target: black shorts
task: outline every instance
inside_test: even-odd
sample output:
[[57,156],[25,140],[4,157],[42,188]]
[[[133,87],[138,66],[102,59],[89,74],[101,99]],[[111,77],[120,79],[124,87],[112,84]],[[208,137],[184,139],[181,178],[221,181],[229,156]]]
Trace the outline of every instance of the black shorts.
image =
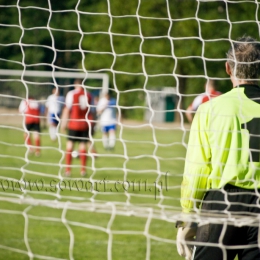
[[29,131],[33,131],[40,132],[40,124],[38,123],[33,123],[29,124],[26,124],[26,129]]
[[[219,221],[223,217],[223,222],[214,223],[214,218],[207,223],[199,225],[196,236],[195,249],[193,260],[233,260],[237,254],[241,260],[260,260],[260,247],[258,239],[259,225],[259,219],[258,222],[256,217],[260,215],[259,198],[259,191],[244,189],[227,184],[222,190],[211,190],[206,193],[201,210],[204,213],[214,214],[215,216],[219,214]],[[236,219],[237,215],[250,217],[250,221],[255,221],[257,222],[246,226],[246,222],[240,225],[236,225],[240,218]],[[197,245],[196,242],[200,242]]]
[[68,132],[68,140],[75,142],[88,142],[89,140],[89,129],[82,131],[77,130],[73,130],[69,129]]

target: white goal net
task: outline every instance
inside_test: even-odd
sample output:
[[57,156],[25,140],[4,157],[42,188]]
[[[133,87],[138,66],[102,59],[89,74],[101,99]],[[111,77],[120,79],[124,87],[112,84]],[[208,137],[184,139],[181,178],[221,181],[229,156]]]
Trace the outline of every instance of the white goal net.
[[[222,94],[232,88],[225,71],[226,53],[232,40],[246,33],[259,39],[258,2],[249,0],[245,1],[137,0],[128,2],[117,0],[78,0],[66,1],[40,0],[1,1],[0,32],[0,85],[0,249],[0,259],[158,259],[182,259],[176,251],[176,220],[205,221],[224,221],[217,218],[204,218],[197,214],[183,217],[180,202],[180,192],[190,125],[185,113],[188,106],[196,96],[204,92],[204,85],[207,80],[214,80]],[[66,177],[66,145],[69,133],[60,129],[62,118],[58,119],[57,141],[51,141],[45,103],[54,87],[65,100],[67,93],[74,88],[74,80],[79,78],[83,80],[84,91],[91,93],[93,99],[100,99],[104,93],[112,93],[117,120],[114,149],[105,149],[99,117],[93,119],[96,124],[86,151],[86,176],[80,176],[81,159],[76,144],[71,162],[72,174]],[[39,136],[40,156],[30,153],[30,147],[36,148],[36,143],[28,144],[28,134],[33,140],[34,132],[26,130],[25,117],[18,109],[22,100],[27,101],[32,95],[42,109],[39,116],[41,130]],[[97,104],[93,102],[89,106],[95,110]]]

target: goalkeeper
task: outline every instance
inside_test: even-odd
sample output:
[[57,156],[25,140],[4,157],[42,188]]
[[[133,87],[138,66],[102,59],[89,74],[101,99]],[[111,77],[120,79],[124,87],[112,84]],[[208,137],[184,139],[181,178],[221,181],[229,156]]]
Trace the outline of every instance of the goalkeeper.
[[[198,226],[182,222],[177,222],[177,249],[179,254],[187,259],[200,260],[233,260],[237,256],[239,260],[260,260],[259,222],[260,206],[259,199],[260,181],[260,88],[257,84],[260,72],[260,43],[247,35],[233,42],[227,54],[226,71],[230,78],[234,89],[201,105],[196,112],[191,128],[186,158],[184,173],[181,190],[181,205],[184,213],[192,214],[200,211],[202,216],[205,213],[212,216],[217,214],[219,220],[229,218],[230,222],[220,223],[215,223],[211,220],[206,223],[198,223]],[[239,226],[234,226],[237,215],[245,217],[254,222]]]

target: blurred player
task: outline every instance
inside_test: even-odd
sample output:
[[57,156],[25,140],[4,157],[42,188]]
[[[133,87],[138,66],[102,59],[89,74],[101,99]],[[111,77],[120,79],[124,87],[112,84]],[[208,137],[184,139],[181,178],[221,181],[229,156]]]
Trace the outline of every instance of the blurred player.
[[62,122],[61,129],[65,130],[66,126],[66,122],[68,119],[67,129],[68,127],[68,139],[66,145],[66,158],[65,156],[66,164],[66,168],[65,175],[70,177],[71,173],[72,154],[74,147],[74,145],[77,141],[79,144],[79,155],[81,163],[81,169],[80,173],[82,177],[86,175],[86,168],[87,158],[86,149],[86,145],[89,141],[90,123],[88,118],[91,100],[91,96],[82,86],[82,80],[77,79],[74,83],[75,88],[67,93],[65,103],[65,108],[63,109]]
[[191,123],[193,119],[194,114],[197,110],[200,105],[208,101],[209,100],[218,96],[221,95],[221,92],[215,90],[215,85],[213,80],[208,80],[206,84],[205,85],[205,93],[203,93],[197,96],[189,106],[186,111],[186,116],[189,122]]
[[[97,124],[97,110],[98,96],[91,95],[91,104],[89,112],[88,117],[90,123],[91,129],[90,131],[91,137],[95,137],[94,136],[96,132]],[[89,139],[88,146],[90,150],[90,153],[92,153],[96,159],[97,157],[97,152],[96,148],[94,144],[95,143],[90,140]]]
[[116,114],[116,101],[115,99],[111,97],[109,93],[107,93],[101,98],[100,99],[97,105],[97,113],[99,116],[100,124],[102,132],[102,137],[103,147],[107,150],[113,150],[115,146],[116,140],[116,133],[115,135],[117,121]]
[[58,129],[59,119],[61,115],[63,107],[64,107],[65,99],[63,96],[60,96],[59,91],[58,89],[54,87],[52,90],[52,94],[48,97],[45,105],[46,107],[47,119],[48,117],[49,132],[51,140],[55,141],[57,139],[57,135]]
[[[28,145],[30,153],[35,153],[36,156],[40,156],[40,105],[35,98],[29,97],[28,99],[24,100],[22,100],[19,106],[19,112],[24,115],[25,119],[25,125],[27,132],[24,133],[24,137],[27,145]],[[35,148],[35,151],[32,146],[32,142],[30,134],[32,132],[33,136],[33,140]]]

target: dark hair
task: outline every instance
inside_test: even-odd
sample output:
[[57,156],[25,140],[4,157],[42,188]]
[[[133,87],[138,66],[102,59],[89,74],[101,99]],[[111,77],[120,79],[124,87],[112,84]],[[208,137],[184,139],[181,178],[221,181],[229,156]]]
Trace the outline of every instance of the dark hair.
[[246,81],[255,80],[259,78],[260,70],[260,44],[253,38],[249,36],[243,36],[232,43],[231,47],[227,53],[227,61],[230,66],[232,73],[232,75],[238,78]]
[[81,85],[83,81],[83,79],[77,78],[74,79],[74,84],[76,84]]

